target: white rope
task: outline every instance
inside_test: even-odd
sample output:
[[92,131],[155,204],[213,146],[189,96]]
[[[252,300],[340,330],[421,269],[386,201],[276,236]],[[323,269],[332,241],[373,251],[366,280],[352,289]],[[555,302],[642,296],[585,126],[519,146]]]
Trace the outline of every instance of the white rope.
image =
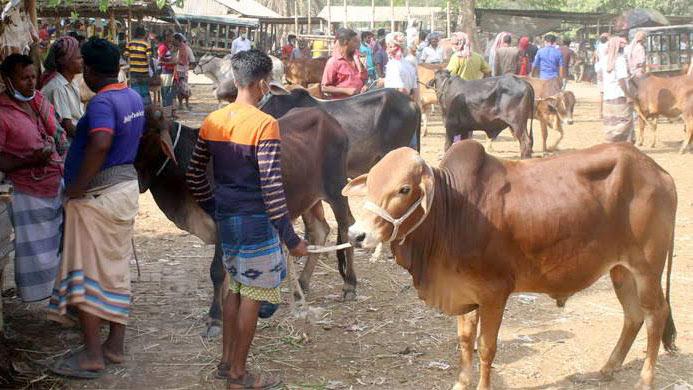
[[[173,148],[172,152],[175,153],[175,151],[178,141],[179,141],[181,132],[182,125],[179,121],[177,131],[175,139],[173,144]],[[162,165],[158,170],[155,175],[155,176],[159,176],[161,173],[165,168],[169,162],[171,158],[167,156],[167,157]]]

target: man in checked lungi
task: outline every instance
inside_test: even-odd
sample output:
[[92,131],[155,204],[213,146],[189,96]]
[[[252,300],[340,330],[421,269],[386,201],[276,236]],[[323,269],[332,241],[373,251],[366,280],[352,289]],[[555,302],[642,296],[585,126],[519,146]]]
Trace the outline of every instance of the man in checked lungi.
[[[250,346],[254,336],[261,302],[281,303],[279,286],[288,271],[281,243],[285,244],[293,256],[307,256],[307,244],[294,232],[287,208],[282,181],[279,126],[277,120],[259,110],[256,106],[269,89],[273,61],[259,50],[237,52],[230,61],[239,95],[235,102],[210,114],[203,122],[187,174],[188,185],[199,203],[206,211],[214,216],[218,226],[224,265],[228,273],[229,291],[223,302],[223,355],[217,371],[218,378],[226,378],[230,389],[265,389],[277,386],[282,382],[275,378],[246,371],[246,362]],[[206,175],[210,158],[214,166],[214,191],[212,191]]]

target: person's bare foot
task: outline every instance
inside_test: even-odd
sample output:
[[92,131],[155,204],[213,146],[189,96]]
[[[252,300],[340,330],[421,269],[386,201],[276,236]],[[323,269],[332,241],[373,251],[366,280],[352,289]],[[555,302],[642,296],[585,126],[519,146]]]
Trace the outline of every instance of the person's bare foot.
[[125,360],[124,353],[124,349],[122,345],[118,346],[108,340],[102,345],[103,356],[105,361],[116,364],[122,364]]

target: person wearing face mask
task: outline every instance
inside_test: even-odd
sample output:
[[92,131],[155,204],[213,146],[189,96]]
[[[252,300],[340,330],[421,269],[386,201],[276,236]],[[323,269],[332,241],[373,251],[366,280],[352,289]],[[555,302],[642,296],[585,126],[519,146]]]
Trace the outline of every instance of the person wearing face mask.
[[607,142],[611,142],[634,141],[633,116],[632,104],[628,100],[626,93],[626,83],[629,76],[627,62],[623,52],[626,43],[625,39],[618,37],[611,37],[606,44],[606,55],[602,64],[603,102],[603,129],[605,136]]
[[232,41],[231,54],[235,54],[239,52],[251,50],[252,46],[252,42],[247,37],[247,32],[244,30],[242,30],[240,36]]
[[82,72],[82,59],[77,40],[69,36],[64,36],[55,41],[50,49],[44,64],[45,71],[42,77],[41,92],[52,104],[61,122],[62,127],[71,139],[74,135],[75,127],[78,121],[84,114],[84,106],[81,101],[79,87],[75,76]]
[[12,183],[14,190],[11,201],[11,210],[15,236],[15,279],[18,296],[25,302],[37,301],[50,297],[60,262],[59,250],[62,234],[61,226],[63,221],[62,192],[63,162],[55,147],[57,130],[55,113],[51,105],[40,92],[35,90],[36,80],[36,69],[30,57],[25,55],[11,54],[0,64],[0,73],[6,88],[0,95],[0,170],[4,172]]
[[324,68],[321,86],[322,92],[328,95],[333,99],[339,99],[356,95],[366,90],[365,82],[368,78],[368,74],[366,69],[361,62],[357,51],[360,45],[360,41],[356,32],[350,29],[345,28],[341,28],[336,31],[333,54],[328,60]]
[[[282,183],[281,144],[278,121],[256,108],[262,98],[268,94],[273,62],[265,53],[255,49],[235,54],[230,61],[238,94],[235,102],[208,115],[201,125],[193,154],[186,175],[187,183],[199,205],[216,219],[223,256],[223,261],[228,274],[229,290],[223,301],[223,354],[216,373],[217,378],[227,379],[229,389],[263,389],[278,386],[280,381],[272,377],[249,372],[246,368],[246,361],[253,338],[262,300],[278,305],[281,301],[279,286],[286,275],[286,261],[281,248],[282,242],[288,247],[291,255],[299,257],[307,255],[307,243],[294,233],[288,211]],[[207,179],[207,165],[213,160],[214,176],[213,191]]]

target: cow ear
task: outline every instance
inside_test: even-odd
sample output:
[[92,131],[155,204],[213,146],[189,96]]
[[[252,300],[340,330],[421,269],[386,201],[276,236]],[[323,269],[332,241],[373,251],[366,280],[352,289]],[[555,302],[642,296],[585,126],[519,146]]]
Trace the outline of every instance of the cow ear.
[[177,161],[175,157],[173,142],[170,135],[169,131],[162,131],[160,135],[160,145],[164,154],[175,164],[177,165]]
[[271,81],[268,83],[270,92],[273,95],[289,95],[292,93],[291,92],[287,90],[284,86],[279,83],[275,81]]
[[425,213],[428,213],[431,207],[434,195],[435,182],[433,172],[430,166],[424,162],[423,165],[423,171],[421,175],[420,188],[422,192],[422,200],[421,205],[423,208]]
[[350,181],[342,190],[342,195],[347,197],[354,196],[363,196],[367,195],[367,190],[366,183],[368,174],[364,174]]

